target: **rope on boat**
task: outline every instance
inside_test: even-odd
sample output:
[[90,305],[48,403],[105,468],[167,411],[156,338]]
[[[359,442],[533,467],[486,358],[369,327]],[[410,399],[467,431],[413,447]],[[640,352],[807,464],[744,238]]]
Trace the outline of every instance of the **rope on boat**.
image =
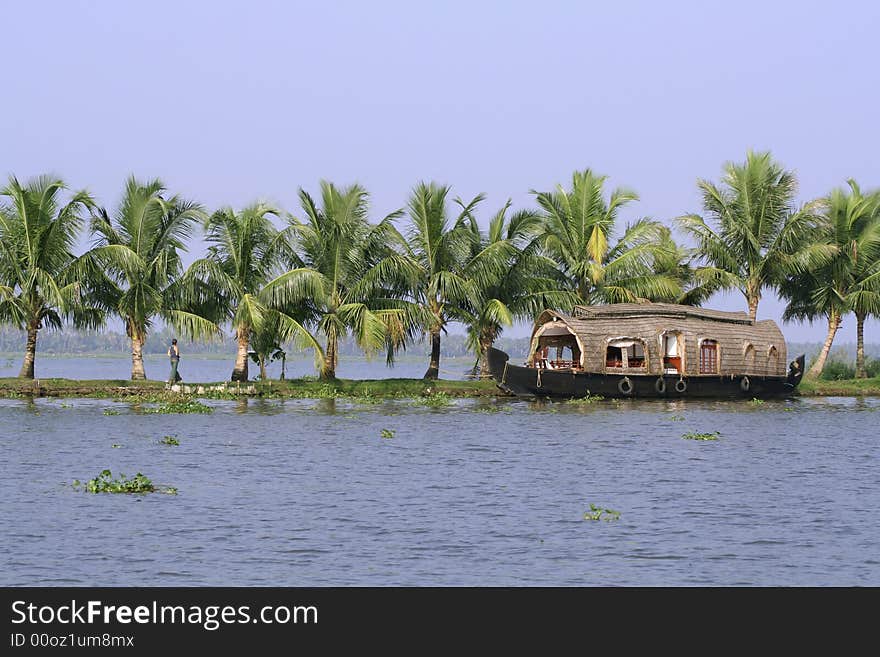
[[540,388],[542,387],[542,375],[541,377],[542,369],[538,367],[537,372],[537,387]]

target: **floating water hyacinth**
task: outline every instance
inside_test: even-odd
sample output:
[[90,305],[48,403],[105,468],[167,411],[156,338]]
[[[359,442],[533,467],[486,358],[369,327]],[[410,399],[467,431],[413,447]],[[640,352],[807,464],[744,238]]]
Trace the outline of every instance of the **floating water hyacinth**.
[[132,494],[158,492],[173,495],[177,495],[177,489],[173,487],[157,486],[147,477],[139,472],[132,477],[128,477],[124,474],[120,474],[117,478],[113,477],[112,473],[109,469],[105,469],[96,477],[82,484],[78,479],[73,482],[73,487],[77,490],[81,489],[89,493],[117,493]]
[[[135,476],[128,478],[123,474],[114,479],[112,473],[109,469],[105,469],[96,477],[87,481],[83,486],[85,491],[91,493],[135,493],[154,492],[156,489],[151,480],[139,472]],[[80,487],[80,483],[77,479],[74,484],[75,489]]]
[[682,436],[683,439],[703,441],[716,441],[721,437],[720,432],[716,431],[711,433],[703,433],[691,432],[687,433]]
[[602,401],[606,398],[600,395],[592,395],[588,392],[586,396],[578,398],[573,398],[567,401],[569,404],[576,405],[587,405]]
[[597,521],[601,520],[610,521],[614,521],[619,520],[621,513],[615,510],[600,507],[590,503],[590,510],[584,513],[584,520]]
[[437,408],[438,407],[444,407],[450,405],[451,403],[450,397],[446,394],[442,392],[430,392],[424,395],[415,401],[413,405],[418,406],[425,406]]

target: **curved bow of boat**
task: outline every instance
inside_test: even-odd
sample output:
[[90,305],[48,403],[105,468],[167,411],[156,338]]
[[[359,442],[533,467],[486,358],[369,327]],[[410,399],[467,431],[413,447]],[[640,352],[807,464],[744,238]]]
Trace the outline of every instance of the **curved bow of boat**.
[[787,384],[794,388],[800,383],[804,373],[805,363],[805,355],[801,354],[800,356],[790,363],[786,379]]
[[500,350],[490,347],[488,355],[489,370],[492,377],[501,388],[505,390],[504,382],[506,369],[509,358],[508,354]]

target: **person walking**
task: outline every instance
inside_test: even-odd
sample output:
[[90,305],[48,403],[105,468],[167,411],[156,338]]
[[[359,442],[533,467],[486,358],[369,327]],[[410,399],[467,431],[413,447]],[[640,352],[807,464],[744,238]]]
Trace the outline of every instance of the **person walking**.
[[170,359],[170,363],[171,369],[168,383],[173,384],[183,380],[178,371],[178,366],[180,358],[179,349],[177,345],[177,340],[175,337],[172,341],[167,353]]

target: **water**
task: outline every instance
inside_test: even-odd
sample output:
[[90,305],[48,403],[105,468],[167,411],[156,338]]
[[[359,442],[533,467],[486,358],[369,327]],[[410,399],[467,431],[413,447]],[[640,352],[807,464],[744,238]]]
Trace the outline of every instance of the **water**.
[[[104,379],[129,379],[131,370],[131,357],[120,355],[107,355],[41,356],[38,352],[35,369],[36,378],[64,378],[85,380]],[[383,356],[368,360],[364,357],[342,356],[337,371],[337,377],[357,379],[422,378],[428,366],[429,356],[407,355],[398,358],[393,367],[387,367]],[[185,356],[180,360],[179,371],[185,382],[215,382],[229,380],[234,363],[234,356],[222,358],[199,355]],[[441,359],[441,377],[448,379],[464,379],[474,364],[474,357],[447,357]],[[166,380],[170,371],[168,356],[150,355],[143,358],[148,379]],[[317,371],[311,358],[288,359],[285,372],[288,379],[317,375]],[[17,377],[21,366],[21,357],[8,354],[0,358],[0,377]],[[268,378],[277,379],[281,372],[281,362],[272,362],[267,369]],[[249,377],[254,380],[259,373],[259,367],[251,362],[249,366]]]
[[[750,403],[722,402],[605,401],[590,405],[514,401],[462,400],[439,410],[400,400],[364,406],[338,400],[207,401],[216,411],[209,415],[145,415],[128,403],[98,400],[0,400],[1,585],[288,585],[880,585],[880,497],[877,466],[880,401],[839,398]],[[158,483],[179,488],[179,495],[97,495],[74,491],[69,483],[94,477],[104,468],[132,475],[140,470]],[[618,522],[584,521],[590,503],[620,511]],[[683,440],[686,431],[718,431],[723,435],[717,443]],[[166,433],[180,438],[179,448],[156,443]],[[392,439],[381,438],[382,428],[395,432]],[[107,407],[119,409],[120,415],[104,416]]]

